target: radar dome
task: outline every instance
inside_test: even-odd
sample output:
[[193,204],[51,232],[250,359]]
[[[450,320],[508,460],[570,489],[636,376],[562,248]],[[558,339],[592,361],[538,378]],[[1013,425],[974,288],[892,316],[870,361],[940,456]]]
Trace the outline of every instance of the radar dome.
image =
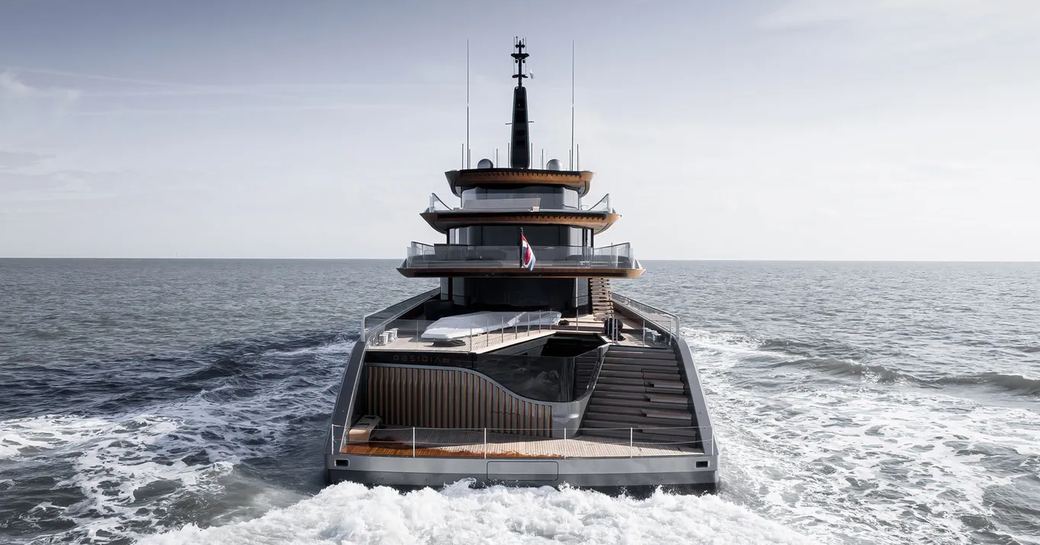
[[494,167],[493,163],[490,159],[484,158],[479,161],[477,165],[477,169],[490,169]]
[[558,159],[550,159],[546,165],[546,170],[553,170],[557,171],[561,170],[561,165]]

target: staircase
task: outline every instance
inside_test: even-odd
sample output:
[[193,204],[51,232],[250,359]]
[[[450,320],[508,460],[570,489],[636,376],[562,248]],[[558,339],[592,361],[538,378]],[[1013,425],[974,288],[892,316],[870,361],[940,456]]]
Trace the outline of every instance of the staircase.
[[600,320],[608,317],[612,317],[614,312],[609,283],[609,279],[600,277],[589,278],[592,313],[595,318]]
[[[680,373],[679,362],[674,350],[668,349],[613,345],[606,353],[597,384],[588,404],[581,425],[580,433],[587,436],[596,436],[629,440],[632,427],[631,439],[642,446],[670,443],[674,446],[695,447],[698,435],[692,427],[696,424],[689,401],[689,391]],[[670,427],[687,429],[651,429]]]

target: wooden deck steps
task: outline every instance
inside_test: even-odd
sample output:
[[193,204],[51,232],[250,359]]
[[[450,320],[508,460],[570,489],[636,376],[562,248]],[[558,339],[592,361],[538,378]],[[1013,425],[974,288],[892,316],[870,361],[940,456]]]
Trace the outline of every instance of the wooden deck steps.
[[592,313],[595,318],[601,320],[605,318],[613,316],[613,304],[610,291],[609,279],[601,277],[589,278],[590,295],[591,299]]
[[693,428],[695,421],[690,405],[688,388],[681,374],[676,353],[669,349],[613,345],[607,352],[595,390],[592,395],[583,418],[581,431],[583,435],[625,439],[652,444],[692,444],[699,436]]

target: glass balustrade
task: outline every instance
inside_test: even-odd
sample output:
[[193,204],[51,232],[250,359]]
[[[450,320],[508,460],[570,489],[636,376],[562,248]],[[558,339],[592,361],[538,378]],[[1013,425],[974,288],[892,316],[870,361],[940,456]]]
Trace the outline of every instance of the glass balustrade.
[[[486,268],[492,267],[511,268],[519,267],[520,259],[520,245],[499,246],[440,244],[431,245],[417,242],[413,242],[408,249],[408,253],[404,266],[408,268],[454,268],[463,267]],[[638,269],[640,265],[634,256],[629,242],[610,246],[595,248],[584,246],[537,246],[533,247],[536,258],[536,269],[557,267],[568,268],[585,268]]]
[[582,205],[576,202],[564,201],[558,198],[546,198],[537,194],[525,193],[498,192],[492,196],[483,195],[479,198],[464,199],[461,206],[449,206],[435,193],[430,195],[427,212],[468,211],[550,211],[557,210],[613,213],[613,209],[610,205],[610,195],[606,194],[593,205]]

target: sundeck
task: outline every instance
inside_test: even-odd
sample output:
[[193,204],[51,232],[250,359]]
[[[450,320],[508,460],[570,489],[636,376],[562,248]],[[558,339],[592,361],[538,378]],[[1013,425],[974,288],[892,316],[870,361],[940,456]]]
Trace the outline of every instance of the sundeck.
[[413,242],[398,271],[407,277],[439,277],[441,286],[364,317],[361,337],[350,355],[331,422],[326,460],[329,479],[399,486],[437,486],[468,478],[481,482],[616,487],[669,485],[715,488],[718,453],[699,379],[674,315],[613,292],[609,280],[638,278],[645,271],[627,243],[596,247],[595,238],[620,218],[607,196],[586,207],[583,202],[591,187],[592,171],[564,170],[556,159],[531,169],[524,43],[518,40],[513,55],[517,67],[508,169],[484,159],[475,167],[446,172],[449,185],[460,204],[451,207],[435,194],[421,216],[446,238],[439,245]]

